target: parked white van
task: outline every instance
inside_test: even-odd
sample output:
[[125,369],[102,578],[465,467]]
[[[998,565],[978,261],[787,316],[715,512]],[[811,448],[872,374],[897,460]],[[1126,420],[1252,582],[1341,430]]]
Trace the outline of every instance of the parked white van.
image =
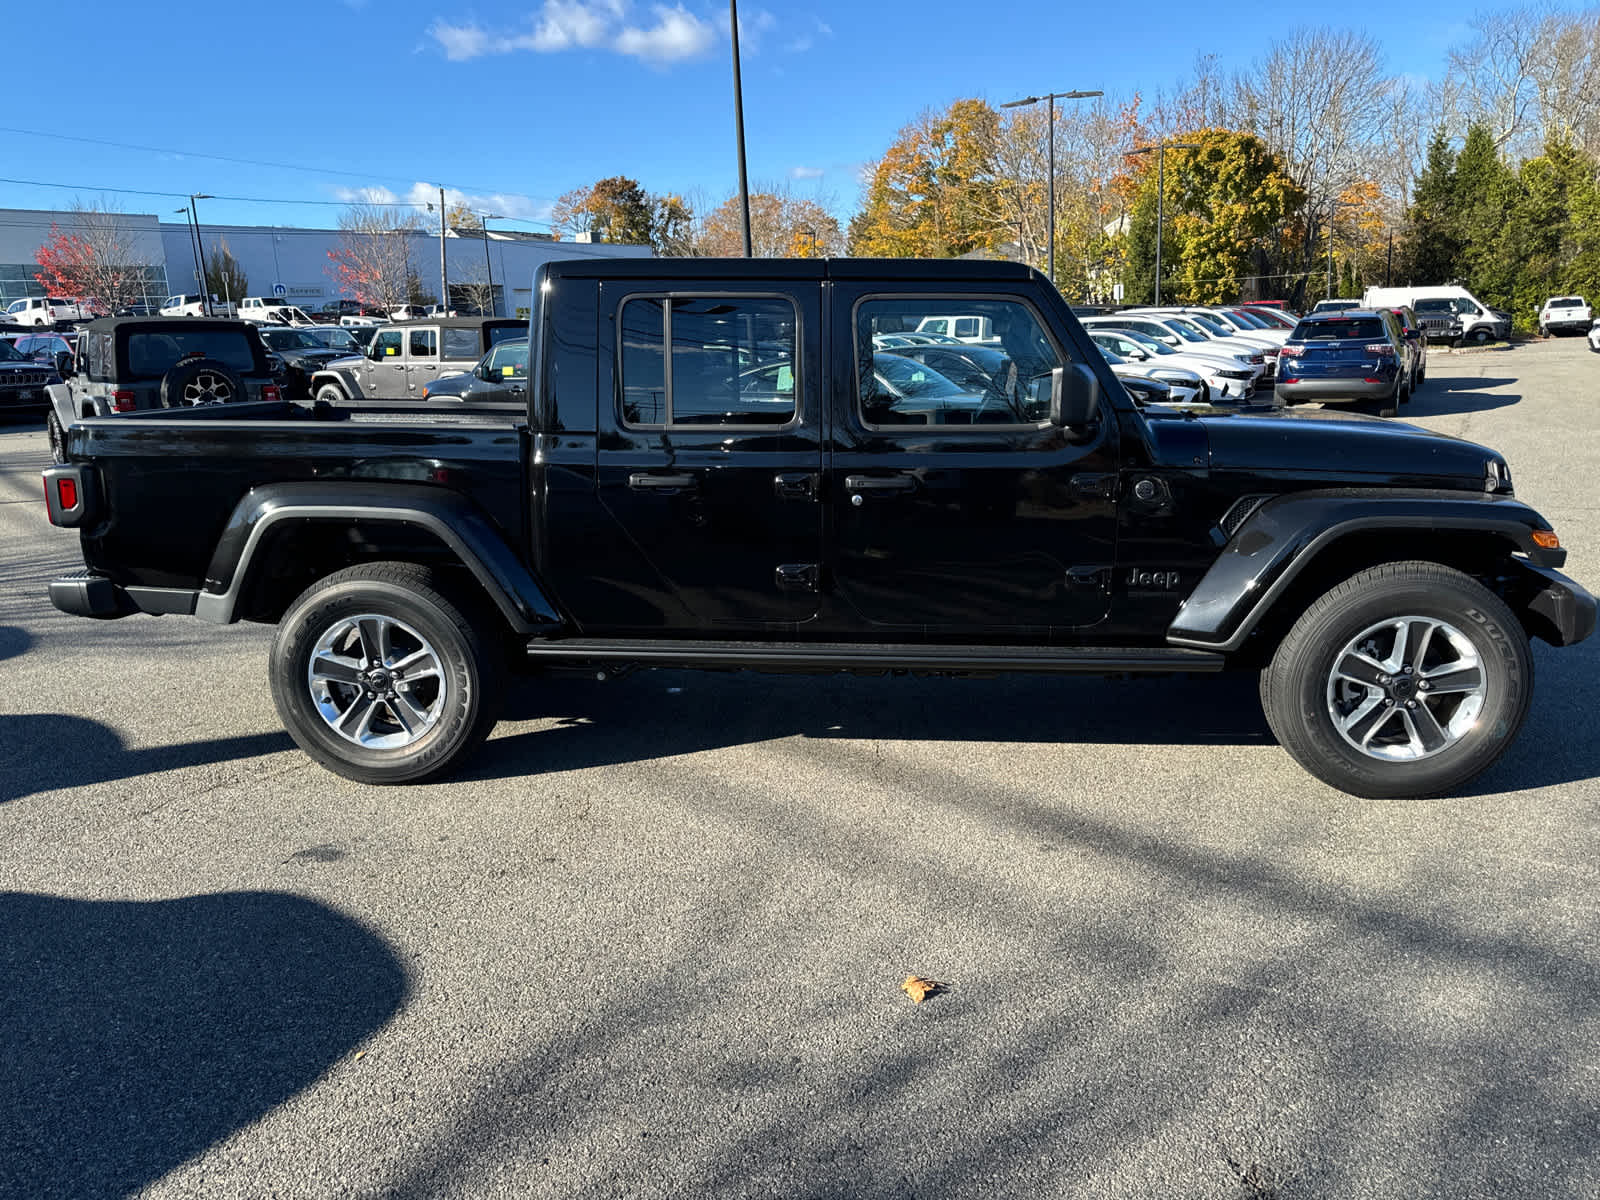
[[1426,287],[1374,287],[1366,289],[1362,305],[1368,308],[1379,307],[1410,306],[1414,308],[1417,301],[1425,299],[1449,299],[1461,324],[1461,338],[1464,342],[1482,344],[1492,340],[1502,340],[1510,336],[1511,318],[1509,314],[1492,308],[1475,297],[1466,288],[1456,285],[1438,285]]

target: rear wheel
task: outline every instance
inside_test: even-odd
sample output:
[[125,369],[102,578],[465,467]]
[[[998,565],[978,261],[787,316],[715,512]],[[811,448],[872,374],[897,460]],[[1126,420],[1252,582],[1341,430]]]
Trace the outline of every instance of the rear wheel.
[[1526,634],[1503,601],[1467,575],[1434,563],[1404,562],[1363,571],[1320,597],[1293,626],[1261,677],[1261,699],[1270,726],[1286,750],[1310,773],[1348,794],[1377,798],[1419,797],[1453,791],[1491,765],[1514,740],[1524,720],[1531,695],[1533,664]]
[[54,410],[47,415],[47,434],[52,460],[59,465],[67,462],[64,431]]
[[450,771],[485,738],[495,722],[503,688],[503,667],[489,619],[469,597],[451,595],[430,570],[410,563],[367,563],[335,573],[312,586],[293,603],[279,625],[269,662],[273,699],[288,732],[307,754],[335,773],[364,783],[385,784],[425,781]]

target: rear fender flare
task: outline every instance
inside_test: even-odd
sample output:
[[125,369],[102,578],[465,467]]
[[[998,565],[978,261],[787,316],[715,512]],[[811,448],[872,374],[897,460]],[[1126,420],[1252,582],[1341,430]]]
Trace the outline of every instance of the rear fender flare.
[[414,525],[437,537],[472,573],[514,632],[548,634],[566,624],[553,602],[494,524],[470,501],[456,493],[423,485],[348,483],[275,483],[252,489],[234,508],[207,568],[205,584],[196,603],[195,615],[215,623],[233,623],[266,533],[285,522],[311,521],[338,524],[392,523]]
[[[1544,550],[1532,541],[1532,532],[1552,528],[1533,508],[1512,498],[1471,492],[1346,490],[1298,492],[1267,501],[1241,525],[1183,604],[1167,631],[1167,641],[1173,645],[1223,651],[1237,651],[1287,588],[1325,549],[1347,535],[1374,530],[1410,530],[1419,534],[1419,547],[1431,531],[1473,532],[1502,543],[1507,556],[1521,551],[1533,565],[1558,568],[1565,560],[1565,550]],[[1425,548],[1413,557],[1427,558]]]

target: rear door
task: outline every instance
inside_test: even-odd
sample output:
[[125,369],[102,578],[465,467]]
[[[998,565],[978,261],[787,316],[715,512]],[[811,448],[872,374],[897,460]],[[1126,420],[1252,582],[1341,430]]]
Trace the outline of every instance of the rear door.
[[601,505],[616,533],[605,598],[588,604],[587,628],[615,631],[782,632],[816,618],[822,546],[822,446],[820,281],[760,283],[685,281],[601,284],[597,486]]
[[408,326],[406,330],[406,393],[409,398],[421,399],[426,385],[439,378],[439,331],[437,327],[414,327]]

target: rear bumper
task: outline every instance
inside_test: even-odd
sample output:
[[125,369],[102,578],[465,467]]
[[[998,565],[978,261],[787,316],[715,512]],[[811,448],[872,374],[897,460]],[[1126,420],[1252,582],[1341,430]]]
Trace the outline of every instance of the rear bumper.
[[189,615],[194,613],[198,594],[196,590],[118,585],[104,577],[85,570],[52,580],[47,591],[54,607],[70,615],[99,619],[114,619],[140,612],[156,615],[174,614]]
[[1356,401],[1384,398],[1394,393],[1397,379],[1377,383],[1368,383],[1360,379],[1279,380],[1275,389],[1278,398],[1285,402],[1312,401],[1334,402],[1341,401]]
[[1549,332],[1565,332],[1569,331],[1586,332],[1592,325],[1592,320],[1552,320],[1545,322],[1544,327]]

